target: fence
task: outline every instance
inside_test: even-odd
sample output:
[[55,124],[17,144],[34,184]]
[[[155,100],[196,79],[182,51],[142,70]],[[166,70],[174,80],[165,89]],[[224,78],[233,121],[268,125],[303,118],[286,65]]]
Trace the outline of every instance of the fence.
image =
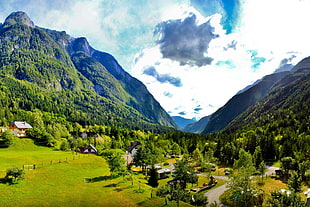
[[56,159],[52,160],[43,162],[33,163],[35,164],[22,165],[25,166],[33,166],[33,169],[37,169],[42,168],[46,166],[57,164],[70,162],[75,160],[79,160],[84,158],[89,157],[89,154],[81,154],[74,156],[70,157],[62,158],[55,160]]
[[[52,165],[56,164],[65,163],[71,162],[75,160],[78,160],[89,157],[89,154],[77,154],[79,155],[74,155],[71,157],[60,158],[60,159],[40,162],[29,164],[31,163],[24,164],[22,165],[22,169],[26,171],[30,170],[34,170],[38,169]],[[5,176],[6,172],[6,170],[0,170],[0,178]]]

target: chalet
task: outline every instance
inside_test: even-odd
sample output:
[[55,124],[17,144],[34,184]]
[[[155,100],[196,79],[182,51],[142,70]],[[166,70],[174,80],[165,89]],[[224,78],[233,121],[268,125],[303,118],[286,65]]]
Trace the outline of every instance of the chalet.
[[84,147],[79,147],[79,152],[85,154],[97,154],[97,150],[93,145],[89,144],[88,146]]
[[136,147],[142,144],[138,141],[131,142],[131,144],[128,148],[127,146],[126,152],[126,156],[125,154],[123,157],[126,161],[126,165],[128,166],[132,164],[133,160],[134,157],[137,152],[137,148]]
[[130,154],[133,158],[134,156],[135,155],[137,151],[136,147],[142,144],[138,141],[131,142],[131,144],[128,148],[127,146],[127,150],[128,154]]
[[13,135],[17,136],[18,137],[25,137],[27,136],[26,131],[28,129],[34,128],[31,125],[24,121],[23,122],[19,121],[15,121],[13,122],[9,125],[9,129],[12,131]]

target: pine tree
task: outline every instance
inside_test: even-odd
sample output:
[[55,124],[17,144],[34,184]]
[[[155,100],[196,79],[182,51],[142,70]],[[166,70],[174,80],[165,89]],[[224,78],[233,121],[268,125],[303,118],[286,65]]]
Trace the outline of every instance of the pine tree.
[[150,177],[148,181],[148,184],[153,187],[154,187],[154,188],[158,186],[159,182],[158,184],[158,174],[156,169],[153,164],[152,167],[150,170]]
[[289,189],[296,193],[299,192],[300,192],[301,188],[302,182],[300,175],[299,175],[294,171],[291,175],[290,180],[289,178],[288,185]]

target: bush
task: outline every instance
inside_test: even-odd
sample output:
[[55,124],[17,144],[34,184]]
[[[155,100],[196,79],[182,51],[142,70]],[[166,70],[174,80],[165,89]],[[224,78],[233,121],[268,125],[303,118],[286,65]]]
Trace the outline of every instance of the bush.
[[13,184],[18,183],[18,181],[23,179],[25,173],[23,169],[19,169],[18,167],[13,167],[8,169],[7,168],[7,172],[5,178],[9,183]]
[[192,199],[191,204],[195,206],[206,206],[208,203],[208,199],[205,195],[204,197],[204,194],[197,193],[192,195]]
[[61,152],[62,151],[66,151],[70,150],[70,146],[68,141],[66,140],[68,139],[65,139],[61,142],[60,147]]
[[1,136],[3,145],[4,147],[8,147],[13,144],[14,137],[11,132],[7,131],[4,131]]

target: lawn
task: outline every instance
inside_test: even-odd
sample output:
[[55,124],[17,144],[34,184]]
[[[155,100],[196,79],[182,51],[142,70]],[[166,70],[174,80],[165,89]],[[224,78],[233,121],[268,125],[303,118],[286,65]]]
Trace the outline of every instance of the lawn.
[[[1,206],[11,207],[22,206],[67,206],[65,207],[76,206],[84,207],[93,206],[162,206],[166,203],[163,198],[154,197],[155,192],[151,187],[147,185],[143,175],[139,173],[134,174],[133,183],[129,176],[111,179],[108,166],[105,160],[101,157],[93,155],[84,155],[68,152],[56,151],[50,148],[34,145],[33,140],[29,139],[16,139],[14,145],[8,148],[0,148],[0,179],[4,177],[7,168],[14,166],[20,167],[26,164],[36,164],[37,169],[26,171],[25,178],[17,184],[11,185],[0,181],[0,196]],[[169,201],[169,206],[176,206],[176,203]],[[182,202],[180,206],[190,206]]]
[[[267,201],[269,199],[271,199],[271,192],[280,191],[280,189],[288,189],[288,188],[287,184],[282,181],[278,179],[275,179],[269,176],[268,178],[265,178],[263,183],[264,184],[260,183],[259,187],[264,193],[264,201],[263,206],[268,206]],[[231,195],[231,190],[230,192],[229,190],[223,193],[220,199],[222,202],[229,199]],[[307,190],[307,186],[303,186],[301,191],[299,194],[304,202],[306,199],[306,198],[303,192]],[[256,182],[261,181],[261,179],[262,178],[258,177]]]
[[14,138],[14,144],[8,148],[0,148],[0,174],[4,172],[5,174],[6,169],[13,166],[21,167],[24,165],[31,165],[35,164],[39,167],[45,165],[61,161],[77,159],[83,157],[83,155],[70,152],[57,151],[51,148],[40,146],[35,145],[33,140],[25,138],[24,139]]

